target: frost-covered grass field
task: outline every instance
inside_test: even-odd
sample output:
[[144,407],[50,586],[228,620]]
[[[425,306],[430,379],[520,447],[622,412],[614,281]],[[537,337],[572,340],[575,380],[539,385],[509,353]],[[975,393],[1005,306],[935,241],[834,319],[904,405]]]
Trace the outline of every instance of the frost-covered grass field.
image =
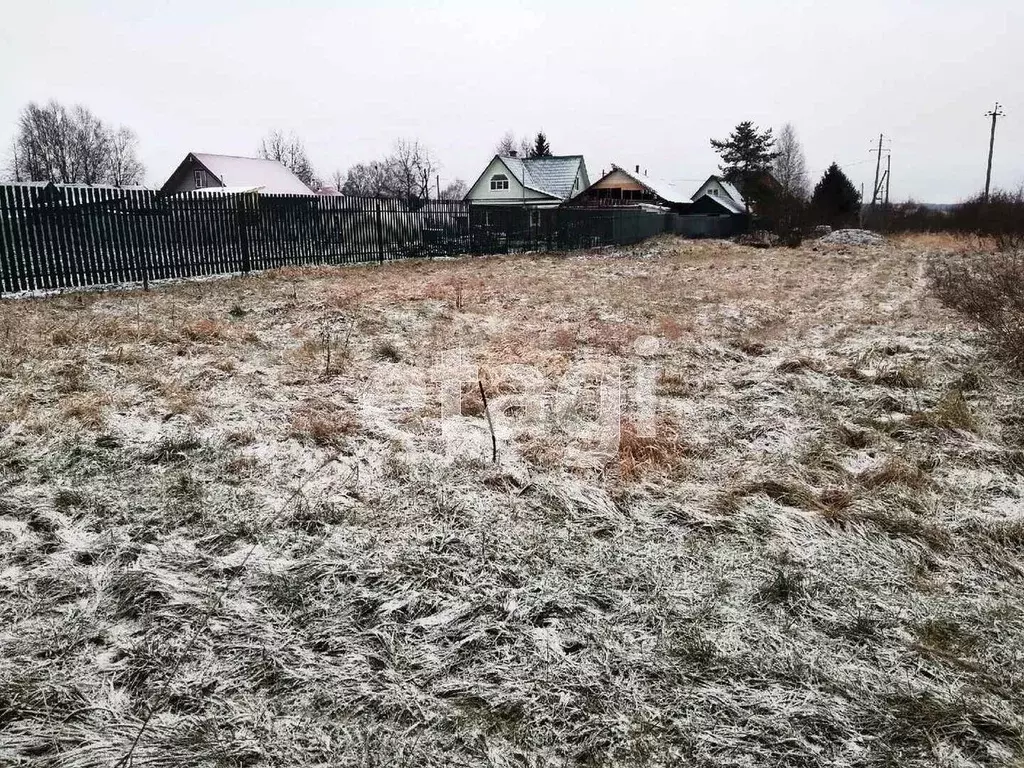
[[[109,766],[126,753],[145,721],[134,755],[135,766],[497,765],[1024,766],[1024,387],[992,361],[964,324],[929,297],[923,271],[927,257],[959,245],[920,237],[884,246],[764,250],[665,238],[620,250],[308,270],[119,292],[0,302],[0,765]],[[621,380],[618,448],[594,424],[607,424],[615,377]],[[498,463],[493,463],[478,378],[498,413]],[[539,410],[522,394],[548,393]]]

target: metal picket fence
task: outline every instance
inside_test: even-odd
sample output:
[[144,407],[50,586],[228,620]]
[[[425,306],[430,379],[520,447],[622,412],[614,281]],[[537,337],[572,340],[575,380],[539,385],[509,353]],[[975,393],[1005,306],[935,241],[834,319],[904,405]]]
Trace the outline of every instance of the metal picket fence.
[[288,266],[341,264],[476,253],[506,253],[540,249],[561,250],[636,242],[667,230],[667,216],[654,212],[571,209],[486,208],[459,201],[409,202],[393,199],[196,192],[164,197],[151,190],[43,184],[0,185],[0,293],[139,283],[146,285],[152,280],[247,272]]

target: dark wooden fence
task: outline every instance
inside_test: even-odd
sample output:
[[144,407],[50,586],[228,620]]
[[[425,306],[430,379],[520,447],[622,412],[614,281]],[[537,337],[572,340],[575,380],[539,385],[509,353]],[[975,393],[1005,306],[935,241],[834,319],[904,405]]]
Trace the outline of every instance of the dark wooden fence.
[[163,198],[152,190],[25,184],[0,186],[0,292],[61,289],[244,272],[292,265],[337,264],[471,253],[505,253],[539,249],[561,250],[635,242],[673,228],[665,214],[626,210],[531,209],[471,206],[459,201],[431,201],[418,206],[394,199],[213,193],[197,192]]

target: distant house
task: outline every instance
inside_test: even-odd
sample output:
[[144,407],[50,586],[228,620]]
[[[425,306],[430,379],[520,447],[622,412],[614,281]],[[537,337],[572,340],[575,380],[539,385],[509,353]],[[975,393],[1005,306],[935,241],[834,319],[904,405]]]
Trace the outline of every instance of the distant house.
[[269,194],[314,195],[312,191],[290,170],[275,160],[202,153],[189,153],[160,189],[161,194],[168,195],[197,190],[256,191]]
[[[747,212],[747,204],[737,187],[720,176],[712,175],[704,182],[692,196],[691,199],[695,204],[700,203],[701,213],[706,213],[722,209],[726,212],[734,214],[742,214]],[[700,201],[705,197],[711,200]]]
[[466,201],[480,205],[497,206],[526,206],[534,208],[556,207],[590,185],[583,156],[579,155],[522,158],[515,156],[495,155],[464,197]]
[[755,176],[749,183],[761,194],[750,193],[749,199],[744,193],[749,190],[745,187],[725,181],[722,177],[714,175],[709,177],[693,196],[695,204],[700,202],[702,198],[709,198],[733,213],[758,213],[757,207],[753,200],[762,198],[766,193],[770,196],[778,193],[782,187],[770,172],[763,172]]
[[576,207],[615,207],[642,208],[670,211],[678,213],[688,213],[691,205],[691,197],[681,188],[669,181],[648,175],[646,171],[641,172],[639,166],[635,166],[635,172],[630,172],[624,168],[613,165],[612,170],[573,197],[567,204]]

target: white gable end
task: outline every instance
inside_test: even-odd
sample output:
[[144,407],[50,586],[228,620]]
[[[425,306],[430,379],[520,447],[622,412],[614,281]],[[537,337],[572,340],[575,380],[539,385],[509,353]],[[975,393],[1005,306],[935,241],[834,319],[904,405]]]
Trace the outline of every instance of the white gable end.
[[549,196],[524,187],[508,169],[499,157],[494,157],[484,172],[467,193],[464,199],[476,203],[503,204],[517,204],[547,201],[556,202]]

